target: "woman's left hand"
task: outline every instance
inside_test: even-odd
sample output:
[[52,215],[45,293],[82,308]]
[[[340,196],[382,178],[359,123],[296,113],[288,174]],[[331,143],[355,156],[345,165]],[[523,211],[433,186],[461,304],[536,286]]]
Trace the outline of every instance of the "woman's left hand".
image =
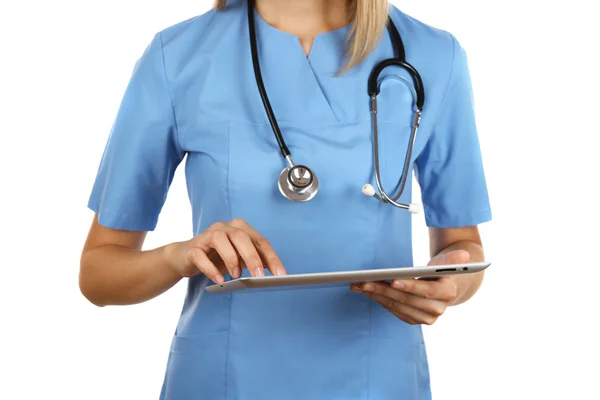
[[[456,299],[459,294],[458,276],[445,276],[433,281],[429,281],[418,279],[411,279],[397,280],[390,283],[375,282],[352,285],[351,289],[356,292],[364,294],[372,298],[403,321],[413,325],[421,324],[432,325],[446,310],[449,305]],[[470,257],[469,252],[462,250],[456,250],[432,258],[428,265],[460,264],[468,262]]]

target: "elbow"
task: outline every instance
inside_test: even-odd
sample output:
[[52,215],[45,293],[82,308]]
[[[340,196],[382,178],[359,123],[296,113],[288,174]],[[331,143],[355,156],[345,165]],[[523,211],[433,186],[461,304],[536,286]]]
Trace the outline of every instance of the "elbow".
[[96,290],[94,290],[93,283],[90,282],[85,278],[82,272],[79,279],[79,288],[82,295],[92,304],[98,307],[103,307],[107,305],[104,301],[103,303],[101,296],[98,295]]
[[81,258],[79,277],[79,288],[82,295],[92,304],[98,307],[103,307],[107,305],[103,300],[98,288],[97,281],[94,277],[93,270],[93,265],[89,261],[89,257],[84,253]]
[[101,301],[99,297],[95,296],[92,291],[85,289],[80,283],[80,290],[83,296],[92,304],[98,307],[106,307],[104,306],[108,305]]

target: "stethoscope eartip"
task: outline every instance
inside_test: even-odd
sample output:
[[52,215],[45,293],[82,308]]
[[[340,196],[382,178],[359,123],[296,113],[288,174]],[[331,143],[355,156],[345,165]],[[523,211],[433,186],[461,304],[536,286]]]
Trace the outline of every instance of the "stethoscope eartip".
[[[396,203],[393,201],[389,201],[393,204],[404,209],[406,209],[413,214],[417,214],[421,212],[421,205],[414,203],[408,204],[404,204]],[[379,201],[386,202],[380,195],[376,194],[375,188],[371,184],[367,184],[363,185],[362,190],[363,194],[372,197],[376,197]]]
[[362,188],[363,195],[364,194],[368,196],[373,196],[375,195],[375,191],[374,187],[370,184],[365,184]]
[[413,214],[417,214],[420,213],[421,209],[420,205],[419,204],[411,203],[413,204],[409,204],[408,211]]

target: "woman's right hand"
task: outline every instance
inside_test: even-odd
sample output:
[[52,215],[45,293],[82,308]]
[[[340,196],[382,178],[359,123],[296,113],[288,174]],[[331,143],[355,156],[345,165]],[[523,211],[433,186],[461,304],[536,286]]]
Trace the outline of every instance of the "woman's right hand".
[[224,274],[228,273],[234,278],[239,278],[242,273],[242,268],[247,268],[252,276],[264,276],[266,268],[274,275],[286,275],[286,271],[269,242],[242,219],[236,219],[226,223],[220,222],[216,223],[189,241],[174,243],[168,246],[168,254],[169,264],[181,277],[190,277],[202,273],[216,283],[224,283]]

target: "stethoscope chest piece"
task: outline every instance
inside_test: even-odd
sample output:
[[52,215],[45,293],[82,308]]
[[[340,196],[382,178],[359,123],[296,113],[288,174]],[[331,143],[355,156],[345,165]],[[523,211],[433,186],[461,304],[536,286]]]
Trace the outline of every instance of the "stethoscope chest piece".
[[319,183],[318,178],[310,168],[302,165],[295,165],[292,167],[286,167],[280,174],[278,180],[278,186],[281,193],[285,198],[295,202],[303,202],[311,200],[318,193]]

